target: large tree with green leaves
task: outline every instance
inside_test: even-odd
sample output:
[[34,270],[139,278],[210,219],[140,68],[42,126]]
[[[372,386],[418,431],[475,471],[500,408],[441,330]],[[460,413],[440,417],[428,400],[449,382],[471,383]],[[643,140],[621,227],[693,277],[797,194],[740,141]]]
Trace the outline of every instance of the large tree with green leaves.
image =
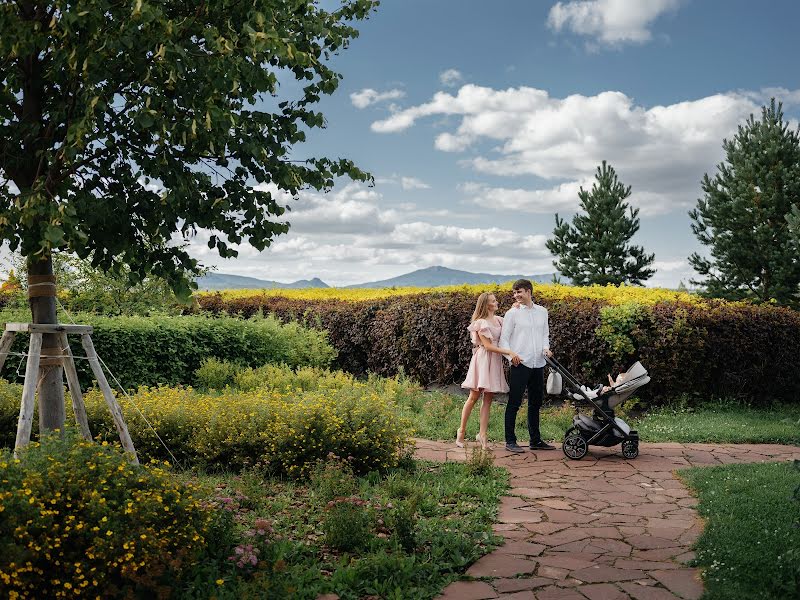
[[631,208],[625,201],[631,194],[631,187],[620,182],[614,169],[604,161],[597,169],[595,182],[590,191],[580,188],[579,194],[581,212],[577,213],[570,224],[555,215],[556,225],[552,238],[546,242],[547,249],[559,259],[553,263],[560,273],[578,285],[605,284],[640,284],[655,273],[650,267],[655,255],[645,253],[643,247],[631,245],[631,239],[639,229],[638,208]]
[[[276,198],[254,184],[271,184],[294,195],[303,188],[329,189],[338,175],[364,181],[369,177],[348,160],[320,158],[293,161],[292,147],[305,141],[308,130],[325,126],[314,104],[336,89],[341,76],[326,64],[358,34],[352,23],[365,18],[379,3],[375,0],[345,0],[336,11],[325,11],[313,0],[18,0],[0,2],[0,239],[27,258],[29,275],[45,282],[52,273],[52,252],[71,252],[105,270],[125,271],[133,283],[151,275],[166,279],[180,296],[189,295],[189,276],[200,267],[180,242],[201,228],[211,231],[209,245],[226,258],[237,254],[229,244],[245,242],[261,250],[289,226],[275,219],[285,211]],[[53,428],[63,424],[61,367],[49,369],[40,388],[40,427]],[[37,323],[56,323],[55,298],[46,296],[31,298],[32,319]],[[279,82],[297,80],[295,96],[280,95]]]
[[726,160],[718,166],[716,175],[712,178],[706,174],[701,182],[704,195],[690,213],[693,231],[701,243],[709,247],[709,258],[693,253],[688,260],[703,279],[692,283],[704,285],[709,295],[733,299],[751,298],[760,301],[776,300],[784,305],[797,302],[800,283],[800,241],[790,233],[791,206],[800,199],[800,136],[783,119],[782,107],[773,99],[768,107],[763,107],[761,119],[757,121],[752,114],[731,140],[723,140]]

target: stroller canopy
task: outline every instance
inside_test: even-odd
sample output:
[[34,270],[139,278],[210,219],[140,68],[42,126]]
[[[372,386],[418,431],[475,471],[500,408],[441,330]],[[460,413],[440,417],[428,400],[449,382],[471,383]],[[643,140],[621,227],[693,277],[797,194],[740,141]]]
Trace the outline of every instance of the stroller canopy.
[[637,389],[650,382],[650,378],[647,371],[638,360],[626,372],[622,383],[618,385],[614,388],[614,392],[610,397],[608,403],[611,409],[624,401]]

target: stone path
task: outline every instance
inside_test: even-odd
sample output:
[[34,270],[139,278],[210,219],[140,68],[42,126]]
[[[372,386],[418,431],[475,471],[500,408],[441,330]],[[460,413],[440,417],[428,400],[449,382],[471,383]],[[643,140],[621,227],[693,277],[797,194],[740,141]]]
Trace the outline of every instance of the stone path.
[[[510,469],[512,490],[502,500],[495,532],[505,537],[505,544],[475,562],[466,573],[476,580],[455,582],[445,589],[439,600],[479,600],[497,598],[521,600],[667,600],[700,598],[703,589],[698,570],[685,565],[694,556],[690,549],[703,527],[694,507],[697,501],[674,475],[673,470],[694,466],[800,459],[800,447],[781,445],[641,444],[639,457],[630,461],[623,458],[618,448],[590,448],[590,453],[579,462],[566,459],[560,449],[519,455],[506,452],[501,444],[494,444],[495,464]],[[417,440],[417,458],[439,461],[464,461],[470,448],[460,450],[451,443]]]

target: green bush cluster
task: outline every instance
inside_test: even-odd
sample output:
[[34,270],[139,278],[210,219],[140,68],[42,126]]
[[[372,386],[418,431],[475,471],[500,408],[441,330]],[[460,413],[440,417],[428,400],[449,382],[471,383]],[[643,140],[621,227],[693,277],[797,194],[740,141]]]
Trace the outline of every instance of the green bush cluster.
[[204,507],[196,488],[178,482],[174,477],[157,466],[132,466],[118,448],[79,440],[72,436],[51,435],[27,447],[18,460],[8,451],[0,450],[0,596],[5,598],[24,597],[45,598],[163,596],[177,578],[194,564],[204,551],[205,537],[212,525],[214,514]]
[[[125,389],[133,389],[143,386],[194,384],[196,372],[206,358],[212,357],[243,366],[258,366],[267,363],[285,364],[292,367],[309,366],[326,367],[335,358],[336,352],[328,342],[326,332],[293,323],[282,324],[277,318],[256,316],[249,319],[231,317],[215,318],[202,316],[101,317],[93,315],[72,315],[76,322],[94,326],[92,339],[97,352]],[[93,379],[88,361],[78,358],[86,355],[78,336],[69,337],[82,385],[88,386]],[[1,376],[9,380],[20,380],[18,375],[19,359],[10,355]],[[19,334],[12,348],[13,352],[27,352],[28,336]],[[3,322],[30,319],[23,314],[1,313]]]
[[[644,402],[661,402],[683,396],[698,398],[736,397],[761,405],[777,400],[796,403],[800,393],[800,312],[785,308],[710,300],[689,302],[681,300],[609,302],[607,298],[565,297],[533,298],[549,309],[551,346],[561,362],[582,381],[595,382],[605,381],[607,373],[625,370],[637,359],[650,371],[651,383],[636,393]],[[294,320],[325,329],[338,354],[333,366],[361,375],[371,372],[388,377],[403,372],[422,383],[452,384],[462,382],[470,360],[471,346],[466,330],[477,297],[473,291],[447,291],[350,302],[335,300],[294,299],[266,294],[227,298],[213,293],[198,298],[201,308],[215,313],[274,314],[284,321]],[[510,291],[485,287],[499,298],[501,315],[513,302]]]

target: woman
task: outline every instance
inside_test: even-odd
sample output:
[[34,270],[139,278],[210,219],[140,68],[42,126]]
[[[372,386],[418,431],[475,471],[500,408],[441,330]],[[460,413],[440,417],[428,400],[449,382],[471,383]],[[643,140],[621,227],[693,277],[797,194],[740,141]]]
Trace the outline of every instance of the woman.
[[502,354],[512,359],[517,356],[513,351],[495,346],[500,337],[503,319],[495,314],[498,308],[498,302],[493,294],[485,292],[479,295],[469,329],[473,347],[473,352],[467,376],[461,387],[471,391],[463,407],[460,426],[457,432],[456,445],[464,448],[464,437],[468,419],[477,400],[483,393],[483,400],[480,412],[479,434],[476,438],[483,449],[487,449],[487,433],[491,402],[494,394],[508,392],[509,388],[504,376]]

